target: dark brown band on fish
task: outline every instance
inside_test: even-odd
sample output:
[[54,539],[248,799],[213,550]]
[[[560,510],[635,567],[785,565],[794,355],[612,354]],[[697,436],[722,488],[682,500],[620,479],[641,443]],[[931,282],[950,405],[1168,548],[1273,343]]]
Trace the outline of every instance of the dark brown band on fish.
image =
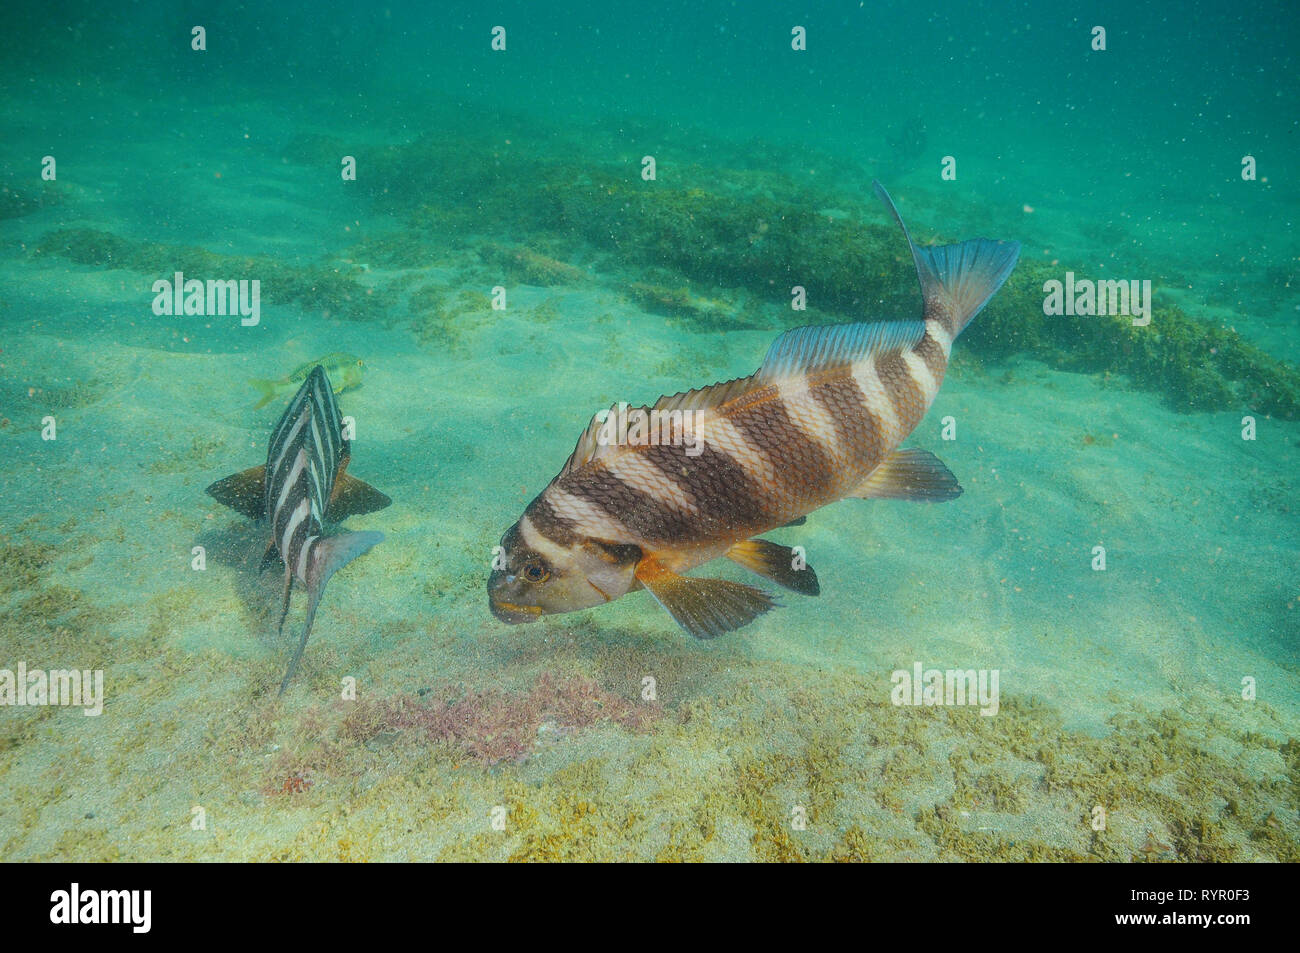
[[948,333],[950,337],[955,338],[961,332],[961,324],[951,304],[940,294],[926,299],[923,310],[923,320],[936,322]]
[[865,473],[873,469],[885,458],[886,444],[880,421],[870,409],[866,395],[851,375],[844,375],[809,383],[809,393],[827,412],[833,421],[840,449]]
[[[293,522],[311,523],[311,514],[309,505],[304,514],[300,512],[302,503],[306,501],[310,502],[310,479],[308,470],[304,465],[285,473],[276,494],[285,496],[282,503],[278,497],[274,500],[271,520],[274,540],[283,552],[285,548],[283,536]],[[301,451],[294,456],[301,456]]]
[[693,535],[694,522],[690,514],[678,510],[667,503],[622,481],[605,467],[595,466],[564,476],[557,484],[561,490],[593,505],[641,539],[665,542],[689,538]]
[[785,487],[802,486],[814,494],[819,494],[834,486],[833,464],[819,444],[791,419],[782,400],[774,397],[740,408],[728,419],[748,441],[771,461],[778,480]]
[[514,551],[521,541],[521,534],[518,521],[505,532],[499,544],[506,553]]
[[947,360],[944,354],[942,346],[927,332],[913,349],[923,360],[933,377],[937,386],[942,381],[946,368]]
[[683,491],[690,499],[696,510],[693,521],[696,532],[708,532],[715,526],[731,527],[759,525],[768,515],[760,505],[761,487],[751,479],[742,466],[727,454],[705,443],[700,443],[698,455],[690,456],[685,445],[650,445],[640,452],[642,457]]
[[586,538],[585,542],[602,553],[602,557],[614,565],[623,566],[633,565],[641,560],[644,554],[642,549],[638,546],[631,544],[614,543],[593,538]]
[[578,540],[579,535],[573,522],[559,515],[552,504],[543,494],[532,501],[526,509],[525,514],[536,531],[550,541],[562,546],[567,546]]
[[904,434],[910,432],[919,421],[926,408],[926,399],[921,387],[913,377],[900,352],[893,351],[878,355],[875,359],[876,371],[895,410],[899,424]]

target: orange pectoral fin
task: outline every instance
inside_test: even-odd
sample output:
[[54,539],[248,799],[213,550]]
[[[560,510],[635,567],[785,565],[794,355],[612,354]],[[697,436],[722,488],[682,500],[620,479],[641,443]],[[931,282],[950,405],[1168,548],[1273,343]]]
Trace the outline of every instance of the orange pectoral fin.
[[668,570],[652,555],[647,555],[636,566],[635,577],[686,632],[696,638],[709,639],[741,627],[775,606],[775,602],[769,594],[757,588],[721,579],[687,577]]

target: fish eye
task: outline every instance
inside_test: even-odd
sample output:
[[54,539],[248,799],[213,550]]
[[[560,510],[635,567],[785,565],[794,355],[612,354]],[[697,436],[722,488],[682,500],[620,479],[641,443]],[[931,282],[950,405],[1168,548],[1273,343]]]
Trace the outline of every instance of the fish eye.
[[545,581],[549,577],[550,573],[540,561],[535,560],[531,560],[522,568],[522,575],[529,581],[533,583],[540,583]]

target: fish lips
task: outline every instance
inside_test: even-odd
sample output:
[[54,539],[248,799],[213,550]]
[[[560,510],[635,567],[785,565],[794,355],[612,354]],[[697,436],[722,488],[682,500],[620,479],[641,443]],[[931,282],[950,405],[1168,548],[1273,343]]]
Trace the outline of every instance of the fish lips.
[[488,582],[488,590],[490,610],[497,619],[508,624],[519,624],[537,621],[542,612],[541,607],[515,604],[499,597],[499,593],[508,585],[508,578],[505,572],[498,570],[490,574]]

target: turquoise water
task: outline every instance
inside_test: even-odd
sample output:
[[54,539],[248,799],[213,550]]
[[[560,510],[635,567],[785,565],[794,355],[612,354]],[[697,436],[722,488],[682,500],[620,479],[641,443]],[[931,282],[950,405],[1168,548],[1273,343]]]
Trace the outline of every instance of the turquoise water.
[[[102,704],[0,706],[0,855],[7,859],[1295,860],[1300,855],[1297,516],[1300,390],[1296,238],[1294,12],[1286,5],[939,5],[659,5],[639,9],[435,6],[133,4],[118,12],[62,2],[16,11],[0,45],[5,107],[0,155],[0,674],[61,669],[102,673]],[[780,607],[713,641],[693,640],[643,591],[600,607],[507,627],[489,613],[486,582],[500,537],[559,470],[595,411],[751,374],[782,330],[802,325],[919,318],[922,303],[904,240],[871,190],[884,182],[919,243],[991,237],[1023,243],[1017,271],[961,338],[934,406],[902,445],[933,451],[965,488],[952,503],[846,499],[764,537],[803,550],[821,582],[817,598],[781,591]],[[277,636],[281,575],[257,574],[268,532],[204,494],[210,482],[265,461],[267,437],[297,385],[286,380],[262,408],[257,387],[334,353],[361,361],[362,377],[337,397],[356,427],[349,472],[392,497],[392,506],[345,521],[387,537],[329,583],[299,673],[282,699],[275,695],[306,612],[301,592]],[[1152,317],[1043,315],[1044,282],[1150,281]],[[155,314],[156,285],[185,278],[259,281],[257,323],[229,314]],[[996,704],[894,704],[896,684],[916,668],[998,677]],[[692,573],[775,587],[722,559]]]

